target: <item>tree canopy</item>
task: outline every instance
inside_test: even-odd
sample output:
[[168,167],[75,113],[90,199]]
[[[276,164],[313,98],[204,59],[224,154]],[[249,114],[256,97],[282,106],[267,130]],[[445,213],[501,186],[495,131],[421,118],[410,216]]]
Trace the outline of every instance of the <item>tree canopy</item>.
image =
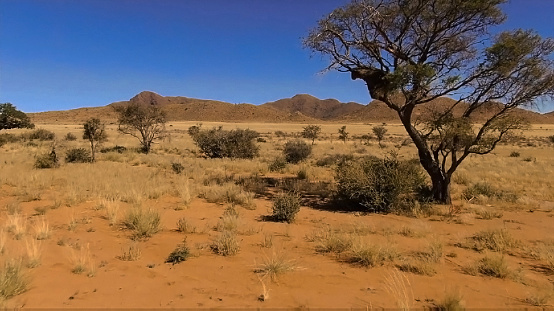
[[34,124],[30,120],[28,116],[23,112],[16,109],[16,107],[10,103],[2,103],[0,106],[0,130],[18,128],[34,128]]
[[[452,174],[469,154],[489,154],[510,131],[525,128],[525,122],[512,113],[515,108],[532,105],[541,99],[554,98],[554,63],[551,56],[554,51],[554,39],[542,39],[535,31],[521,29],[493,34],[492,29],[506,20],[500,6],[506,0],[355,0],[325,16],[304,40],[304,45],[313,51],[329,57],[330,61],[327,69],[350,73],[351,78],[365,80],[370,96],[383,102],[397,113],[400,121],[417,148],[420,162],[431,178],[433,185],[433,196],[439,202],[450,203],[449,185]],[[430,117],[423,119],[413,117],[415,107],[431,107],[431,103],[443,96],[454,98],[452,104],[432,112]],[[492,114],[482,124],[474,124],[472,117],[485,106],[492,109]]]
[[140,141],[142,151],[146,153],[150,153],[151,146],[154,140],[164,137],[165,132],[166,114],[160,108],[155,105],[143,105],[135,103],[132,103],[127,105],[115,107],[115,109],[118,114],[118,131],[132,136],[136,138]]

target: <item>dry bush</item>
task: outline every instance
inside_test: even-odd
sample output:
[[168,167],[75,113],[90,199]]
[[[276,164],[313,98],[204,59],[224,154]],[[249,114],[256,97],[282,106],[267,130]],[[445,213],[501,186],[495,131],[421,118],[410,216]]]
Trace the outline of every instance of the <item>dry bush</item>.
[[216,237],[212,243],[211,248],[215,253],[224,256],[230,256],[234,255],[238,253],[240,249],[240,245],[235,232],[229,231],[223,231]]
[[495,199],[501,201],[509,202],[513,203],[517,201],[518,197],[516,194],[511,192],[497,189],[488,183],[486,182],[482,182],[471,185],[462,192],[462,199],[469,201],[474,201],[483,203],[487,201],[487,199]]
[[135,207],[130,209],[129,209],[124,220],[124,225],[129,229],[133,231],[132,239],[137,239],[148,238],[152,236],[156,233],[161,230],[161,217],[158,211],[151,209],[146,209],[142,207]]
[[193,140],[203,154],[210,158],[253,158],[258,156],[259,148],[255,143],[254,139],[258,137],[260,133],[247,129],[237,129],[229,131],[220,128],[208,130],[199,130],[192,134]]
[[496,229],[485,230],[478,232],[469,238],[470,242],[468,246],[473,249],[479,251],[490,250],[498,252],[505,252],[510,250],[518,246],[519,242],[514,238],[506,228]]
[[293,141],[288,141],[284,146],[283,152],[286,162],[291,163],[298,163],[307,159],[312,151],[312,147],[303,141],[299,140]]
[[8,215],[8,219],[6,227],[7,231],[11,233],[16,240],[20,239],[26,234],[27,230],[27,218],[19,214],[15,214],[13,215]]
[[437,305],[437,309],[441,311],[461,311],[465,310],[464,302],[463,297],[458,288],[454,290],[450,290],[446,292],[444,297],[439,301]]
[[490,254],[480,259],[471,265],[464,268],[465,272],[471,275],[476,275],[480,274],[493,277],[505,279],[507,278],[515,280],[521,280],[521,273],[518,271],[516,271],[509,267],[505,259],[504,255]]
[[332,230],[327,230],[319,237],[317,237],[318,243],[316,246],[316,251],[324,253],[332,253],[339,254],[347,251],[351,249],[353,244],[353,240],[352,236],[348,235],[342,234],[337,233]]
[[360,242],[353,245],[348,255],[349,256],[348,261],[352,263],[360,265],[364,267],[374,267],[383,265],[388,262],[392,262],[399,257],[399,255],[395,247],[391,245],[374,245]]
[[73,249],[71,249],[71,255],[70,259],[73,267],[71,272],[75,274],[81,274],[87,272],[87,276],[91,277],[95,275],[96,271],[96,268],[90,254],[90,249],[88,243],[86,247],[79,247],[77,252]]
[[88,163],[92,161],[92,159],[90,151],[84,148],[71,148],[73,149],[69,149],[66,153],[65,162],[68,163]]
[[123,261],[137,261],[142,256],[142,252],[138,245],[139,244],[133,243],[126,248],[127,249],[122,249],[122,255],[118,256],[117,258]]
[[223,185],[213,185],[206,187],[201,191],[200,196],[210,203],[227,203],[240,205],[248,209],[255,209],[254,197],[254,193],[247,192],[241,189],[241,187],[233,183],[227,183]]
[[23,272],[21,260],[15,260],[7,260],[0,271],[0,297],[2,300],[6,300],[20,294],[24,292],[28,289],[29,285],[29,280],[26,274]]
[[183,233],[196,233],[197,230],[196,227],[191,225],[185,217],[181,217],[177,222],[177,231]]

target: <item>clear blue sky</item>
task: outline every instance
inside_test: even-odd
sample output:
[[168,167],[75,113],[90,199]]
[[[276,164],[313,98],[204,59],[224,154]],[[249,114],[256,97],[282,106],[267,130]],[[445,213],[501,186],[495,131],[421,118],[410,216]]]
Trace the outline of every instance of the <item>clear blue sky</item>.
[[[306,92],[320,98],[336,98],[344,102],[353,101],[365,104],[371,100],[363,82],[350,80],[349,75],[335,72],[319,74],[327,62],[319,56],[311,57],[310,52],[302,48],[301,40],[322,16],[350,1],[343,0],[100,0],[0,0],[0,103],[9,101],[25,112],[60,110],[91,106],[102,106],[115,101],[126,100],[143,90],[150,90],[166,96],[183,96],[240,103],[260,104]],[[533,28],[543,36],[554,37],[554,0],[512,0],[504,7],[508,17],[506,28]],[[554,103],[540,109],[546,111],[554,110]]]

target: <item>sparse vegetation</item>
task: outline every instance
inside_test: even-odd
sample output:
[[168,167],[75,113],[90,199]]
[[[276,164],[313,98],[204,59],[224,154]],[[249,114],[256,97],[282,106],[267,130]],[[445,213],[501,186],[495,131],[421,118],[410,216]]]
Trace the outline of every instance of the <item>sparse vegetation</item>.
[[107,139],[107,135],[105,129],[105,124],[101,122],[99,118],[92,118],[87,120],[83,126],[84,131],[83,134],[83,139],[88,140],[90,144],[91,154],[91,161],[94,162],[97,148],[99,144],[103,142]]
[[141,150],[145,153],[149,153],[152,145],[155,140],[162,138],[165,134],[166,114],[158,106],[152,105],[129,104],[122,106],[115,106],[115,110],[118,114],[118,129],[121,133],[130,135],[138,139],[141,145]]
[[23,270],[21,260],[15,260],[11,259],[6,261],[0,271],[0,297],[2,300],[6,300],[20,294],[24,292],[28,289],[29,285],[29,280]]
[[134,243],[133,243],[125,249],[122,249],[122,254],[118,258],[123,261],[137,261],[142,256],[142,252],[138,244]]
[[307,139],[311,139],[312,141],[312,145],[314,145],[315,141],[319,136],[319,135],[321,132],[321,126],[315,125],[309,125],[305,127],[304,126],[302,133],[302,137]]
[[211,246],[211,249],[217,254],[224,256],[230,256],[234,255],[238,253],[240,249],[240,245],[235,232],[229,231],[223,231],[216,237]]
[[92,161],[92,159],[91,155],[89,151],[83,148],[72,148],[67,151],[65,159],[65,162],[70,163],[87,163]]
[[384,126],[380,125],[381,126],[374,126],[372,129],[372,131],[377,139],[380,147],[383,147],[382,142],[383,138],[384,139],[386,132],[387,134],[387,130]]

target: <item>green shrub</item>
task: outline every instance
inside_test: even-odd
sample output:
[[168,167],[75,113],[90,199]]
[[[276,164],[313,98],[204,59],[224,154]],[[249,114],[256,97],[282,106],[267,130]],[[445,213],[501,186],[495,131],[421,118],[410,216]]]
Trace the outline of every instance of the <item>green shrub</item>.
[[322,158],[317,160],[316,163],[317,166],[326,166],[337,165],[341,163],[346,161],[350,161],[354,160],[354,156],[351,154],[333,154],[331,155],[326,155],[326,156]]
[[297,193],[291,192],[286,192],[278,195],[273,203],[273,212],[271,218],[275,221],[286,222],[290,223],[293,222],[296,215],[300,210],[300,199]]
[[289,141],[285,144],[283,152],[285,157],[286,162],[293,163],[298,163],[308,158],[311,153],[312,149],[310,145],[309,145],[303,141],[299,140]]
[[180,163],[176,162],[172,162],[171,165],[173,171],[177,174],[181,174],[183,172],[184,168],[184,166]]
[[514,151],[512,151],[509,156],[512,157],[520,157],[520,152]]
[[554,143],[554,135],[550,135],[552,136],[548,136],[548,140],[552,143]]
[[30,140],[50,141],[55,139],[55,134],[52,132],[45,129],[37,129],[27,134],[23,134],[22,136]]
[[103,153],[113,152],[122,153],[126,151],[127,149],[126,147],[117,145],[116,146],[104,148],[100,149],[100,152]]
[[255,144],[254,139],[258,137],[258,133],[248,129],[237,129],[229,131],[224,130],[220,127],[209,130],[202,130],[200,129],[192,136],[193,140],[203,154],[210,158],[253,158],[259,155],[259,147]]
[[72,148],[74,149],[69,149],[66,154],[65,161],[65,162],[70,163],[86,163],[91,162],[91,156],[90,152],[86,149],[82,148]]
[[8,133],[2,133],[4,134],[0,134],[0,146],[2,146],[7,143],[12,143],[17,142],[20,140],[16,135]]
[[57,155],[54,148],[53,147],[51,151],[52,152],[39,155],[35,158],[34,168],[40,169],[51,168],[55,168],[59,166],[59,161]]
[[270,163],[268,167],[271,172],[281,171],[285,169],[287,163],[284,158],[280,157],[276,157],[273,162]]
[[416,161],[400,161],[396,155],[392,154],[382,159],[375,157],[368,157],[356,160],[343,162],[336,168],[337,192],[335,198],[353,207],[371,212],[409,211],[414,208],[424,191],[428,189],[422,169]]
[[177,247],[172,251],[168,257],[165,262],[168,263],[177,264],[181,262],[186,261],[191,255],[190,251],[186,243],[186,237],[181,244],[177,245]]
[[78,138],[75,135],[69,132],[69,133],[66,134],[64,138],[67,141],[74,141]]

